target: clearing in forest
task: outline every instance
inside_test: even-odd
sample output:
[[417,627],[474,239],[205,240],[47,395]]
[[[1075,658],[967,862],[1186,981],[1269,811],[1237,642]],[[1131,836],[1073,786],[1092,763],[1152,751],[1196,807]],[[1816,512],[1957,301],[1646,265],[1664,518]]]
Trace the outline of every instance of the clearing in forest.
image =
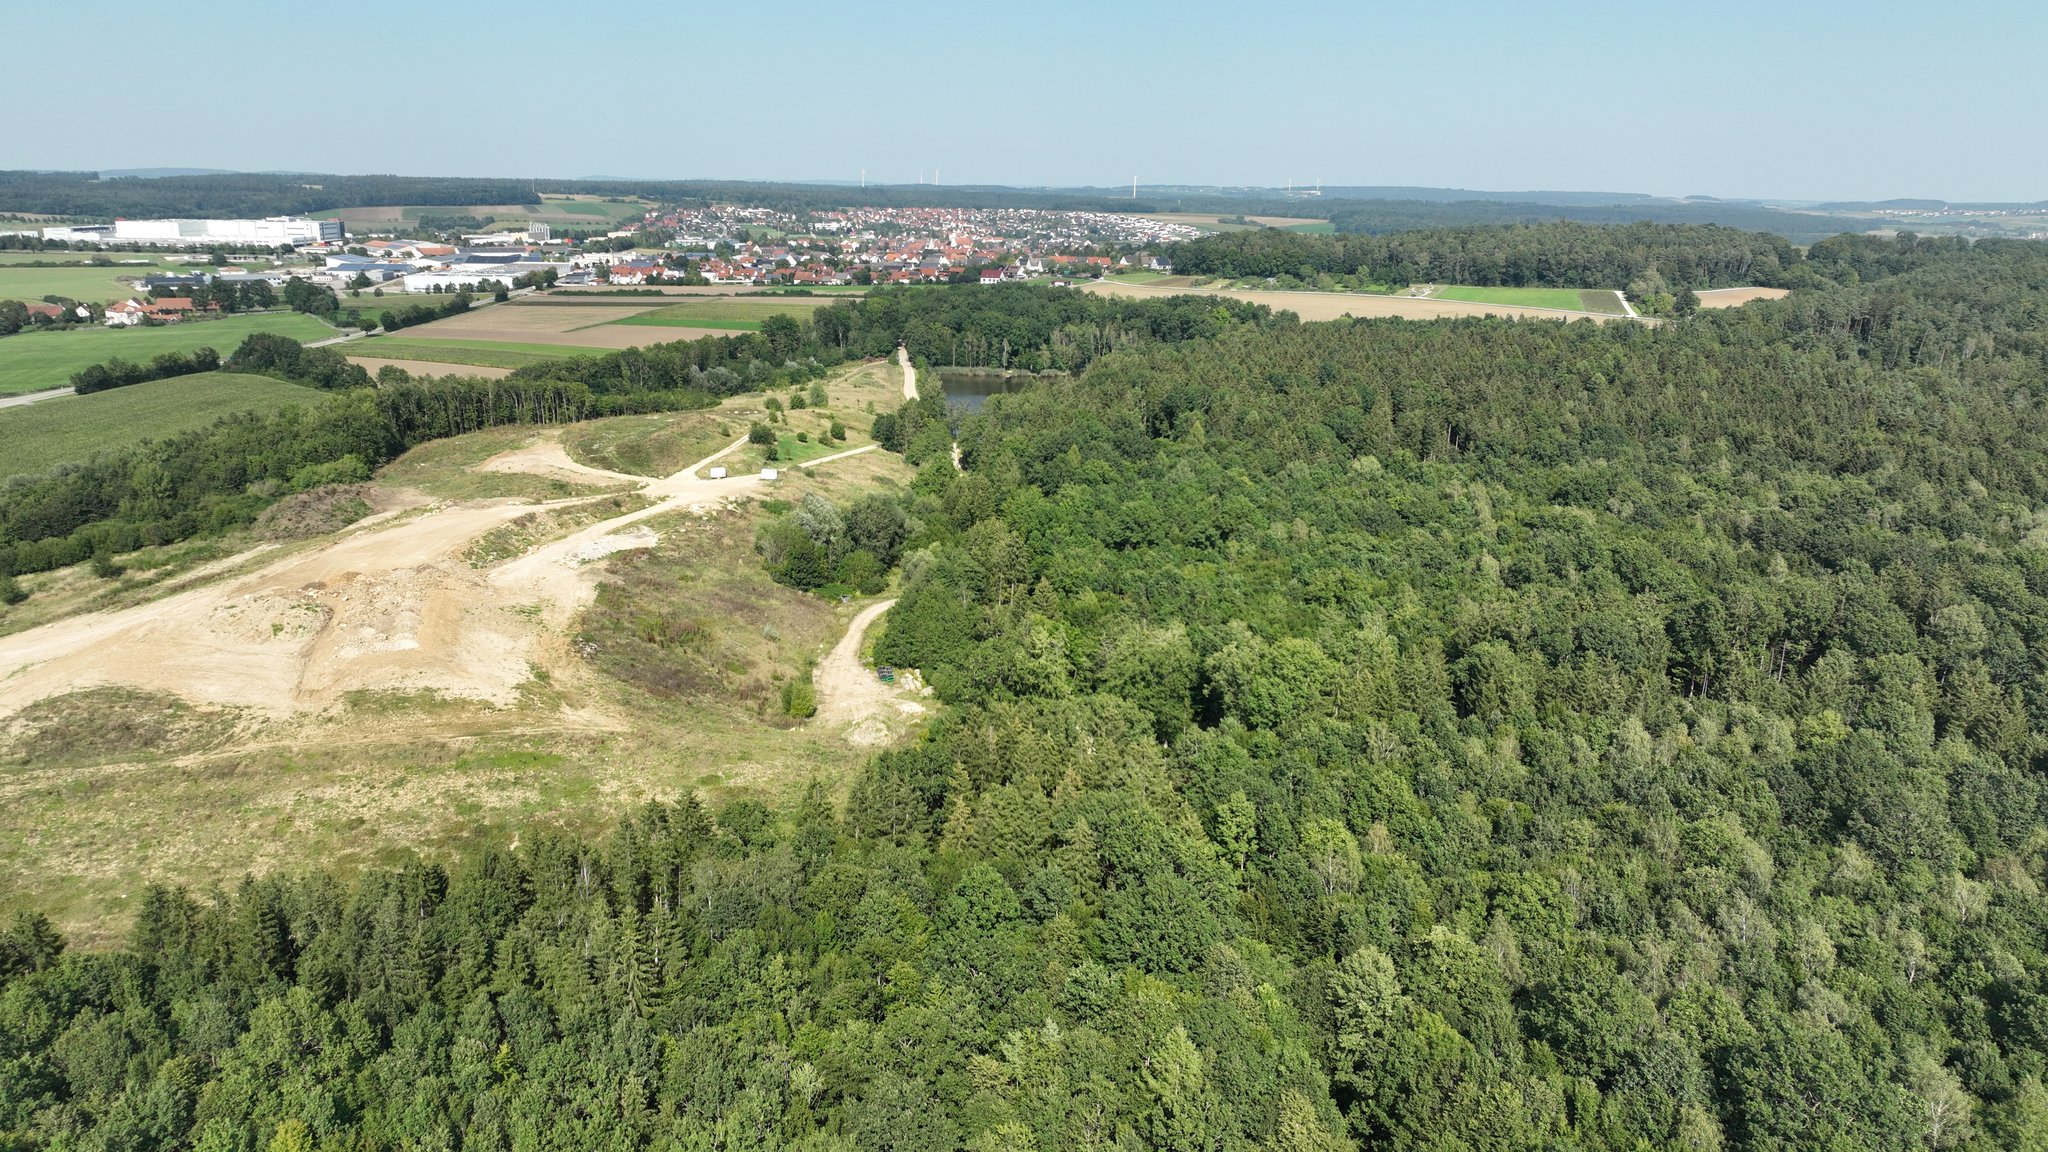
[[1612,289],[1582,289],[1566,288],[1444,285],[1434,287],[1428,294],[1430,298],[1484,304],[1503,305],[1620,315],[1624,312],[1619,298]]
[[[22,578],[33,598],[1,615],[68,603],[86,610],[133,581],[140,590],[114,610],[50,617],[0,638],[0,866],[17,881],[0,892],[0,908],[43,907],[82,946],[114,938],[147,881],[181,882],[330,861],[348,870],[414,852],[445,861],[546,830],[602,828],[625,804],[684,795],[777,797],[813,779],[842,783],[880,741],[900,740],[918,716],[902,708],[876,718],[819,682],[819,705],[846,724],[787,716],[783,689],[833,652],[862,608],[774,584],[752,547],[759,524],[811,491],[842,505],[873,491],[906,491],[912,470],[862,436],[875,408],[895,406],[901,379],[884,364],[850,365],[825,380],[826,404],[788,412],[788,427],[812,438],[837,417],[850,435],[819,458],[762,481],[759,452],[742,439],[766,398],[738,397],[717,409],[548,428],[508,427],[421,446],[360,487],[374,514],[341,531],[250,546],[147,588],[166,550],[120,559],[134,570],[117,580],[96,579],[84,566]],[[710,443],[711,449],[651,478],[610,465],[627,462],[653,471]],[[711,480],[714,458],[732,477]]]
[[1735,287],[1731,288],[1702,290],[1696,293],[1701,308],[1720,308],[1735,307],[1756,300],[1776,300],[1789,295],[1789,289],[1762,287]]

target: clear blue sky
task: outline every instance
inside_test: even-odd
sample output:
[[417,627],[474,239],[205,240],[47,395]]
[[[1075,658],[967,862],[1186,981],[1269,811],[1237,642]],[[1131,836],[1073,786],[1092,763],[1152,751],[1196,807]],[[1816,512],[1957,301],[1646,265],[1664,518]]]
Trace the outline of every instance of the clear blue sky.
[[936,167],[943,183],[1057,184],[1322,182],[1794,198],[2048,199],[2042,116],[2048,109],[2048,4],[2016,2],[1667,2],[1149,3],[655,2],[651,0],[361,0],[323,6],[278,0],[106,1],[91,5],[19,4],[0,19],[0,101],[11,110],[0,167],[79,168],[194,167],[420,174],[835,179],[908,182]]

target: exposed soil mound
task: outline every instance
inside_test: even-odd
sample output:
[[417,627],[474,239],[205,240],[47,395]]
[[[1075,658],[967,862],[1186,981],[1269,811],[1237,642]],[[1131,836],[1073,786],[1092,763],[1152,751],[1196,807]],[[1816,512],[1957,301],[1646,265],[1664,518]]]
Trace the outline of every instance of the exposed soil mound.
[[0,731],[0,763],[48,767],[68,763],[98,762],[140,755],[175,755],[217,748],[232,735],[238,719],[231,710],[194,706],[171,694],[143,692],[117,687],[99,687],[48,698],[19,711]]
[[335,532],[371,514],[371,487],[366,484],[338,484],[323,486],[284,498],[265,510],[255,521],[254,530],[264,538],[271,540],[295,540]]

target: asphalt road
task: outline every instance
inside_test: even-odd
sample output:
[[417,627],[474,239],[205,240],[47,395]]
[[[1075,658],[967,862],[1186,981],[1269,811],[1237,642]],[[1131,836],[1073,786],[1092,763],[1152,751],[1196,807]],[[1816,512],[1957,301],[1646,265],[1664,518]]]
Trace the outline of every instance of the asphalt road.
[[66,387],[41,391],[0,398],[0,408],[24,406],[60,396],[73,395],[73,388]]

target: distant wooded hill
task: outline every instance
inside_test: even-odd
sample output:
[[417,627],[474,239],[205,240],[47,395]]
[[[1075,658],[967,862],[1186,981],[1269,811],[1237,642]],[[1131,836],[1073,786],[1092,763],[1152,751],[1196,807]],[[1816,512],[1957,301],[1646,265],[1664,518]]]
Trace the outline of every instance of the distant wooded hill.
[[[1311,197],[1263,189],[1140,186],[1137,198],[1118,188],[1027,188],[951,185],[846,185],[707,180],[469,178],[289,173],[206,173],[156,168],[118,173],[0,171],[0,211],[104,219],[117,217],[310,215],[372,205],[529,204],[550,193],[643,198],[680,205],[727,201],[795,212],[848,206],[899,207],[1026,208],[1076,211],[1177,212],[1329,218],[1341,232],[1376,234],[1434,228],[1572,221],[1591,224],[1673,223],[1714,225],[1776,234],[1802,246],[1843,231],[1864,231],[1871,221],[1850,214],[1879,208],[1942,207],[1942,201],[1888,201],[1881,204],[1830,204],[1808,211],[1790,211],[1751,202],[1663,199],[1633,192],[1492,191],[1396,186],[1332,186]],[[2019,208],[2025,205],[1956,205]]]

